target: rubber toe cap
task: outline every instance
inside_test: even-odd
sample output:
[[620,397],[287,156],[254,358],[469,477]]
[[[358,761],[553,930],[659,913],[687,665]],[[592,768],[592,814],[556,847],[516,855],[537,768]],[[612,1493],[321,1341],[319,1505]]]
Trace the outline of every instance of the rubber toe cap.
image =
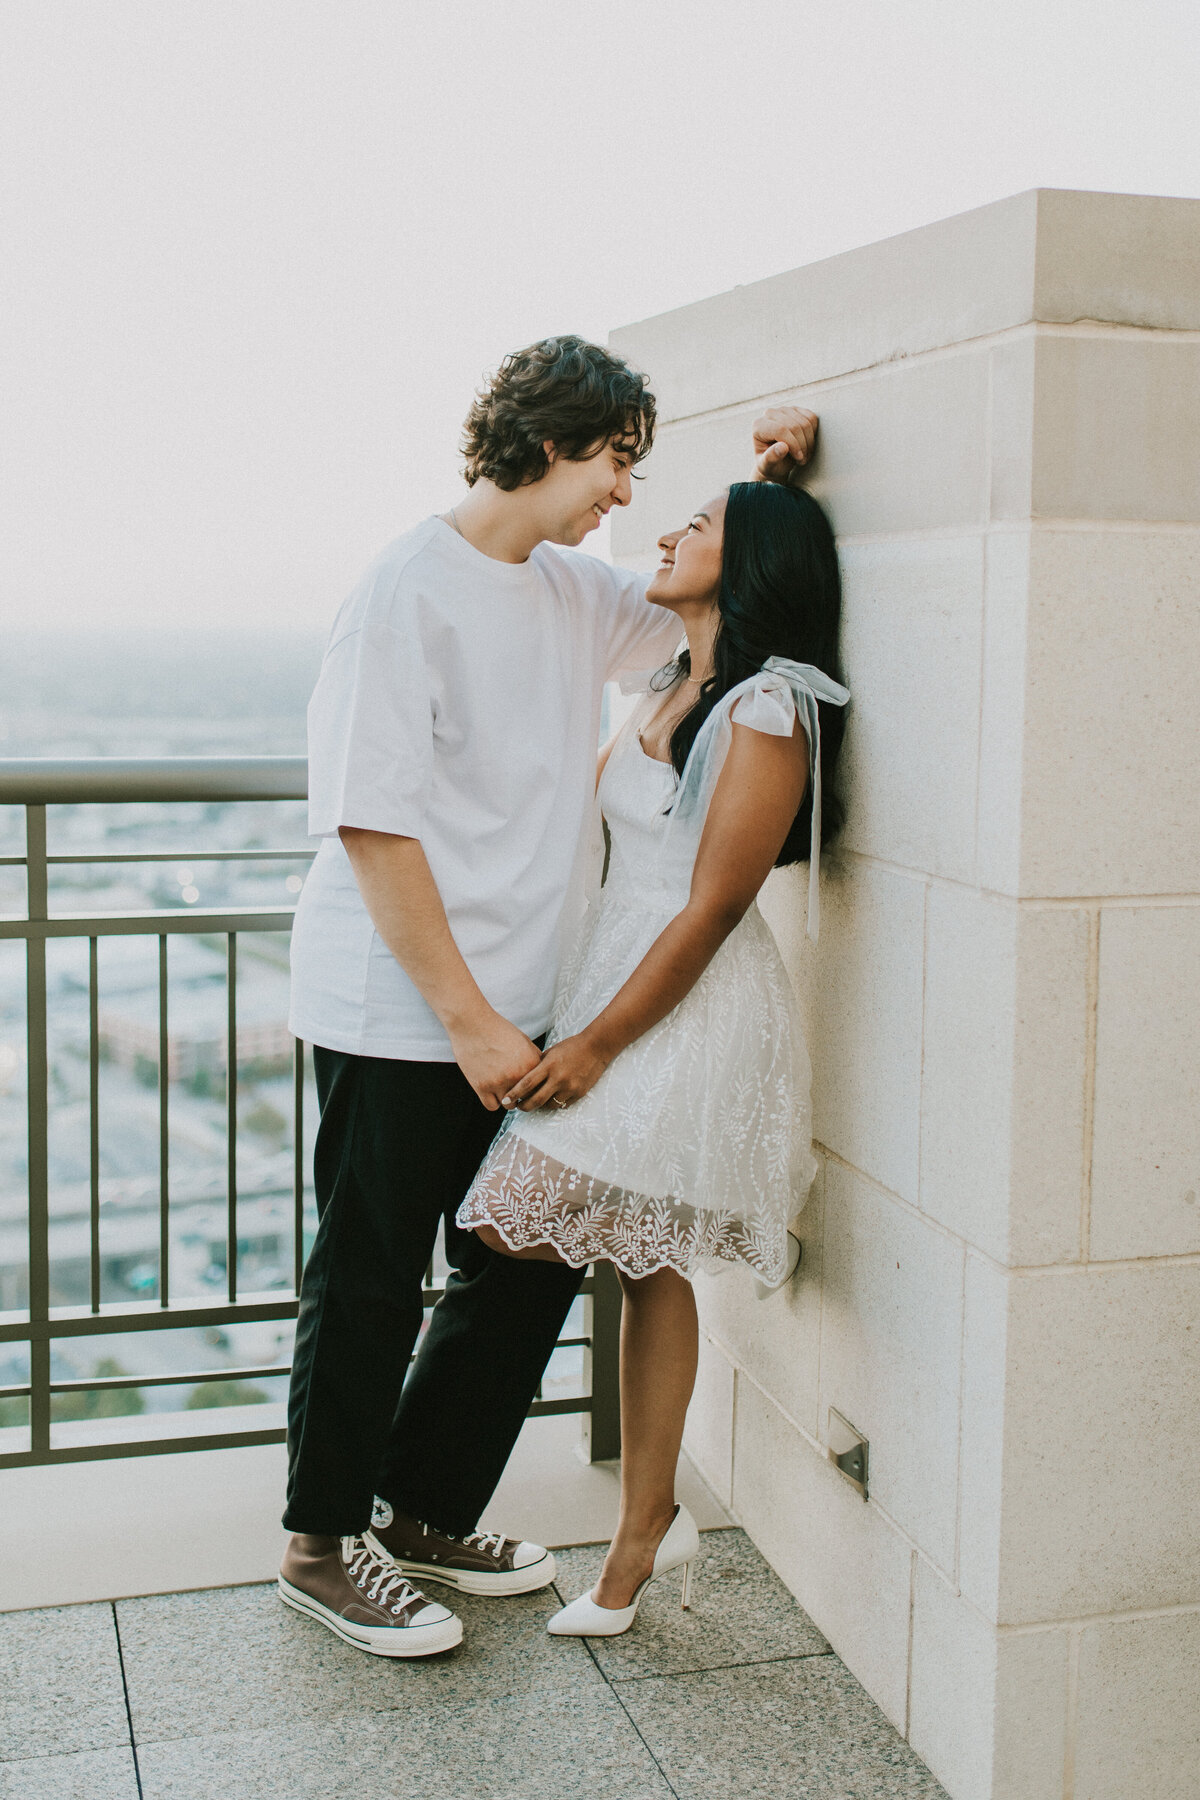
[[417,1613],[413,1615],[409,1622],[410,1626],[429,1626],[442,1624],[455,1617],[449,1609],[438,1603],[430,1602]]

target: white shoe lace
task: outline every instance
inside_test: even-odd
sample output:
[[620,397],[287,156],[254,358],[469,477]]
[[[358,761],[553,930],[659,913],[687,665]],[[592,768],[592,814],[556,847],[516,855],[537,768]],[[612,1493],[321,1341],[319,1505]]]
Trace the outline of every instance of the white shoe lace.
[[474,1531],[463,1538],[463,1544],[477,1548],[484,1552],[498,1558],[501,1554],[506,1539],[504,1533]]
[[391,1613],[397,1617],[413,1600],[424,1600],[424,1595],[392,1563],[381,1558],[357,1538],[343,1539],[343,1557],[350,1577],[372,1602],[382,1607],[390,1606]]
[[484,1532],[474,1531],[461,1537],[445,1532],[419,1521],[421,1530],[428,1535],[444,1537],[451,1542],[458,1542],[469,1548],[477,1548],[497,1559],[501,1554],[507,1537],[501,1532]]

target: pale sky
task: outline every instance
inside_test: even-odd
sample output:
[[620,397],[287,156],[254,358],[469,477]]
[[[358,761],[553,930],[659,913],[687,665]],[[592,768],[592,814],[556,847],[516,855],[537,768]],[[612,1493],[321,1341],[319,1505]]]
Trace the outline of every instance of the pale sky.
[[477,379],[509,349],[556,330],[604,338],[612,327],[1039,185],[1200,196],[1200,9],[1185,0],[725,0],[520,0],[5,0],[0,9],[0,238],[3,248],[0,624],[324,625],[363,566],[390,537],[457,498],[458,429]]

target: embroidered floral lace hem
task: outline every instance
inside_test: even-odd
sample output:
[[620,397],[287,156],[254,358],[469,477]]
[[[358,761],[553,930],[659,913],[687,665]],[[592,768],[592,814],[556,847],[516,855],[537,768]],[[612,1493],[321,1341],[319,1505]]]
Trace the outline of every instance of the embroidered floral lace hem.
[[465,1228],[491,1224],[511,1250],[549,1243],[575,1268],[606,1259],[635,1279],[669,1266],[687,1278],[704,1265],[741,1261],[746,1263],[770,1286],[781,1280],[786,1270],[786,1238],[776,1213],[758,1220],[692,1206],[675,1198],[640,1195],[561,1164],[514,1129],[507,1131],[490,1154],[459,1209],[456,1221]]

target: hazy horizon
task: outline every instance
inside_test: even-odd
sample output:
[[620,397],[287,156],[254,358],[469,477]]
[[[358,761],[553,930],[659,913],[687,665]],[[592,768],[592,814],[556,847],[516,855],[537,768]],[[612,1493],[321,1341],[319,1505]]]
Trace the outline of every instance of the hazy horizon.
[[244,622],[240,625],[53,627],[7,631],[0,666],[0,757],[211,754],[305,754],[305,708],[317,675],[326,634],[318,629],[282,631]]

